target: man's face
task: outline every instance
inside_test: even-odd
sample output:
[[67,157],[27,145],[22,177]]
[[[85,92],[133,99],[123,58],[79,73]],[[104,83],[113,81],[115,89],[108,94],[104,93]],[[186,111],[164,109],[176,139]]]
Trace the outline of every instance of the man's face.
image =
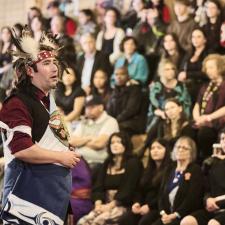
[[99,117],[103,111],[103,106],[101,105],[94,105],[90,106],[86,106],[85,109],[85,114],[89,120],[90,119],[95,120],[99,118]]
[[96,45],[95,41],[92,37],[88,36],[84,37],[81,38],[81,43],[83,51],[88,54],[91,54],[95,52],[95,45]]
[[179,2],[175,2],[174,7],[174,9],[176,16],[180,17],[179,16],[189,15],[188,14],[188,6],[185,5]]
[[53,88],[55,88],[57,83],[59,79],[59,72],[57,62],[58,61],[54,58],[47,58],[41,61],[36,64],[37,68],[37,72],[33,71],[31,75],[31,82],[40,89],[45,92],[47,92]]
[[115,82],[117,86],[121,86],[125,85],[128,80],[129,80],[129,76],[128,75],[125,71],[121,69],[117,69],[115,72]]

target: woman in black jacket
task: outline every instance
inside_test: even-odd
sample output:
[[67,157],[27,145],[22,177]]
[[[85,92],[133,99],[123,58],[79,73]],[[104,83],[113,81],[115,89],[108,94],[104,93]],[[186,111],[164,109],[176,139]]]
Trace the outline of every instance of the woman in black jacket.
[[193,163],[196,158],[196,146],[194,142],[191,138],[185,136],[181,136],[176,142],[172,154],[172,158],[175,162],[170,168],[166,170],[159,195],[159,204],[160,218],[153,223],[149,223],[149,225],[161,225],[165,224],[170,225],[179,225],[182,218],[187,215],[202,207],[203,187],[203,176],[200,167],[194,163]]
[[80,225],[105,225],[115,223],[120,216],[124,213],[131,204],[131,200],[136,190],[142,170],[142,164],[136,157],[132,156],[132,146],[129,137],[124,133],[120,132],[118,133],[113,133],[110,138],[108,144],[108,153],[109,155],[99,171],[99,173],[94,185],[93,190],[92,198],[95,204],[94,208],[88,215],[83,217],[78,223]]
[[[155,218],[157,218],[158,212],[158,208],[157,204],[158,196],[159,191],[163,175],[169,163],[170,159],[170,152],[168,146],[168,142],[164,139],[160,138],[154,140],[151,145],[149,149],[149,160],[148,165],[144,172],[139,185],[138,191],[134,198],[133,202],[134,202],[130,210],[127,212],[120,218],[119,223],[121,225],[146,225]],[[147,149],[143,149],[146,151]]]
[[205,209],[200,210],[186,217],[182,220],[181,225],[221,225],[225,224],[225,203],[224,199],[225,195],[225,179],[224,181],[225,173],[225,129],[222,129],[220,136],[220,142],[221,148],[217,149],[212,156],[210,161],[209,170],[207,176],[207,190],[205,196]]

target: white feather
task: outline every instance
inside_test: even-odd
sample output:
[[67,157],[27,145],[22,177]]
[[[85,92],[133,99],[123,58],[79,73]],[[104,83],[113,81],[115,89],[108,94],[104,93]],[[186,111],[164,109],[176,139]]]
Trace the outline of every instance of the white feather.
[[30,36],[26,35],[22,37],[20,41],[21,46],[24,51],[29,54],[32,60],[36,61],[38,58],[38,54],[40,50],[39,44],[40,43],[36,41]]
[[50,40],[49,39],[45,33],[43,33],[41,39],[41,43],[39,44],[51,47],[53,49],[57,48],[56,47],[55,43],[54,43]]

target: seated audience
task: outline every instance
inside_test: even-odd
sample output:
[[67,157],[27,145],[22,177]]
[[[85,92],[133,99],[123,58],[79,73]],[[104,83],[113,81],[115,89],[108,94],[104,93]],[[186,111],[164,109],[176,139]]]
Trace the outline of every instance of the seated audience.
[[130,210],[125,213],[119,220],[119,225],[149,225],[148,217],[158,216],[159,212],[158,211],[158,205],[157,203],[159,195],[159,191],[162,180],[163,175],[168,166],[170,159],[170,151],[168,146],[168,142],[164,139],[159,139],[155,139],[152,143],[149,149],[145,149],[145,151],[149,151],[149,158],[148,165],[143,174],[140,181],[139,187],[135,196],[133,199],[133,204]]
[[163,38],[162,48],[161,59],[160,61],[166,59],[170,60],[175,66],[176,64],[177,69],[179,70],[182,63],[184,59],[185,53],[185,52],[181,47],[180,45],[177,37],[176,34],[172,33],[167,33]]
[[132,32],[132,30],[141,20],[143,16],[144,13],[145,15],[145,7],[146,3],[145,0],[134,0],[131,2],[131,6],[129,10],[126,14],[122,16],[121,20],[122,26],[126,32],[127,33]]
[[195,103],[199,90],[203,84],[207,82],[208,80],[207,76],[202,72],[202,63],[204,59],[210,52],[209,48],[207,44],[207,34],[200,28],[195,28],[191,33],[192,52],[190,54],[186,54],[186,56],[181,67],[181,71],[178,75],[178,80],[182,82],[185,82],[187,86],[189,94],[191,95],[192,103],[193,104]]
[[133,36],[138,40],[139,48],[138,48],[141,53],[145,55],[147,59],[150,72],[149,78],[148,81],[151,81],[154,75],[157,68],[158,62],[160,58],[160,48],[161,42],[163,37],[166,32],[166,25],[163,21],[158,10],[158,8],[150,8],[146,10],[146,15],[144,20],[137,24],[133,31]]
[[93,82],[93,77],[96,71],[100,69],[104,70],[110,76],[112,72],[112,68],[110,64],[108,56],[100,51],[97,51],[95,45],[96,45],[94,36],[91,34],[84,34],[81,38],[80,42],[84,53],[79,57],[77,62],[77,66],[81,75],[81,80],[82,88],[88,93],[90,92],[90,88]]
[[190,114],[191,101],[185,85],[177,80],[176,77],[177,73],[175,64],[168,60],[162,60],[158,67],[158,71],[159,79],[152,83],[150,87],[149,98],[150,102],[148,111],[148,115],[147,132],[150,133],[154,132],[158,125],[160,120],[164,120],[166,118],[164,112],[164,106],[166,99],[171,98],[177,98],[183,107],[184,112],[188,118]]
[[179,43],[184,50],[186,51],[190,51],[191,49],[191,32],[196,25],[195,21],[194,20],[190,14],[190,10],[189,5],[190,7],[190,1],[188,0],[175,0],[174,5],[174,10],[176,17],[177,18],[173,21],[171,23],[168,27],[167,32],[176,34],[179,40]]
[[74,65],[72,64],[76,63],[76,50],[73,42],[73,38],[69,37],[65,32],[65,20],[63,16],[57,15],[51,18],[51,33],[52,31],[53,35],[57,35],[57,40],[60,46],[65,46],[59,50],[59,57],[63,58],[63,59],[67,64]]
[[77,30],[75,37],[76,40],[79,41],[81,36],[84,34],[89,33],[93,34],[95,37],[97,34],[97,25],[95,21],[95,17],[93,11],[90,9],[81,9],[78,16],[78,22],[79,22]]
[[220,143],[221,147],[212,155],[212,159],[210,164],[209,171],[207,178],[207,189],[205,195],[205,209],[197,211],[186,217],[181,221],[180,225],[221,225],[225,224],[225,201],[224,203],[225,189],[224,181],[225,173],[225,129],[222,129],[220,136]]
[[121,131],[125,131],[131,135],[136,134],[143,133],[145,129],[146,113],[148,112],[143,112],[143,107],[144,103],[143,98],[141,87],[138,82],[132,81],[129,77],[128,71],[126,67],[122,67],[115,70],[115,86],[109,99],[107,106],[107,112],[117,120]]
[[169,23],[170,21],[170,14],[168,6],[166,5],[164,0],[149,0],[147,4],[147,7],[150,8],[154,9],[155,8],[157,9],[159,13],[159,17],[164,21],[162,22]]
[[83,111],[85,99],[85,93],[82,89],[80,85],[80,81],[79,76],[77,70],[73,67],[72,66],[65,69],[63,73],[62,78],[62,82],[59,83],[57,88],[55,92],[55,96],[56,104],[60,109],[61,112],[64,116],[64,121],[69,123],[70,125],[74,120],[78,120]]
[[221,26],[223,21],[223,17],[224,9],[223,10],[219,0],[207,0],[205,4],[207,20],[207,22],[203,27],[204,30],[207,35],[207,40],[212,49],[217,52],[220,52],[221,49],[220,44],[220,38]]
[[95,172],[95,170],[99,165],[103,163],[107,156],[106,146],[108,141],[111,134],[118,131],[119,129],[117,121],[112,117],[107,114],[104,110],[104,105],[101,97],[97,96],[89,96],[86,98],[85,109],[85,117],[82,119],[72,135],[70,141],[71,145],[76,147],[76,151],[86,160],[93,172]]
[[200,91],[196,102],[193,111],[193,118],[194,118],[197,130],[197,143],[201,158],[203,159],[210,155],[212,151],[212,144],[216,141],[218,133],[224,126],[224,118],[218,118],[217,114],[220,110],[224,108],[225,96],[225,83],[224,79],[225,71],[225,60],[223,56],[216,54],[210,54],[203,62],[203,72],[209,77],[209,82],[202,87]]
[[164,108],[165,116],[166,116],[166,120],[161,121],[158,128],[158,132],[157,137],[162,137],[169,141],[170,145],[173,146],[176,140],[181,136],[187,136],[193,139],[195,139],[195,132],[193,128],[191,123],[188,120],[183,110],[183,108],[180,102],[175,98],[171,98],[166,100]]
[[77,225],[103,225],[116,224],[118,219],[127,209],[131,204],[132,200],[131,200],[136,190],[142,170],[142,164],[136,157],[132,156],[132,146],[131,142],[129,138],[125,133],[120,132],[118,133],[114,133],[110,136],[107,148],[108,152],[108,158],[104,162],[104,163],[99,171],[97,179],[94,184],[93,189],[92,198],[94,202],[94,209],[87,215],[80,219]]
[[12,56],[10,53],[10,52],[13,48],[12,32],[10,28],[11,27],[5,26],[1,28],[0,36],[1,34],[0,45],[0,102],[2,102],[5,98],[7,94],[7,90],[11,88],[12,82],[14,75],[13,71],[12,70]]
[[96,46],[97,50],[101,51],[106,54],[110,56],[109,57],[111,64],[114,64],[120,55],[121,54],[119,46],[121,42],[125,35],[124,31],[120,28],[118,26],[120,14],[118,10],[114,7],[110,7],[106,9],[104,19],[104,28],[98,33],[97,37]]
[[75,34],[77,27],[77,26],[76,22],[72,19],[64,15],[62,11],[61,12],[59,5],[61,4],[57,1],[55,0],[48,3],[47,9],[50,19],[49,18],[49,23],[50,25],[52,21],[51,21],[53,17],[58,16],[63,17],[63,18],[65,22],[65,27],[64,25],[65,30],[65,34],[69,36],[69,37],[73,37]]
[[103,101],[105,106],[106,106],[108,102],[111,95],[112,90],[111,90],[109,82],[109,75],[104,71],[100,69],[96,71],[93,78],[93,84],[91,86],[90,93],[93,95],[97,95],[101,96],[101,97]]
[[[126,66],[128,69],[129,74],[130,78],[139,82],[140,84],[145,85],[148,79],[149,72],[148,70],[148,66],[146,60],[143,55],[139,54],[137,51],[137,42],[135,38],[130,36],[126,36],[121,43],[121,50],[124,54],[120,57],[119,57],[115,64],[114,68],[116,69],[120,67]],[[113,73],[111,80],[111,86],[113,86],[115,81],[115,76]]]
[[160,217],[155,222],[155,215],[152,216],[152,220],[150,223],[150,216],[148,225],[179,225],[182,218],[199,209],[201,209],[202,205],[203,193],[203,175],[201,169],[198,165],[194,163],[197,153],[195,142],[189,137],[182,136],[177,140],[173,149],[172,156],[174,163],[171,167],[166,170],[158,197],[159,205]]
[[43,32],[45,28],[44,27],[44,21],[42,17],[38,16],[34,16],[31,20],[30,28],[33,34],[34,39],[38,42],[39,41],[40,41],[42,33]]

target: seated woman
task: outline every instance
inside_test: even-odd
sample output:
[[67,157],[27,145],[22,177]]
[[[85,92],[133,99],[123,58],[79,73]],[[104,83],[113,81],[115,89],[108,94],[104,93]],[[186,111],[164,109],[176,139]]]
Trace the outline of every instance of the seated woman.
[[159,194],[159,206],[160,216],[157,220],[147,223],[150,225],[161,225],[165,224],[170,225],[179,225],[182,218],[191,213],[201,208],[202,207],[203,191],[203,177],[201,169],[198,165],[194,163],[197,154],[195,142],[189,137],[181,136],[176,142],[172,154],[172,158],[175,162],[171,167],[166,170]]
[[172,33],[168,33],[163,37],[161,53],[161,57],[160,61],[166,59],[170,60],[177,68],[179,70],[184,58],[185,52],[180,45],[177,37],[176,34]]
[[165,119],[165,115],[163,109],[166,99],[171,98],[177,98],[182,105],[185,113],[188,118],[190,114],[191,101],[185,85],[177,80],[176,77],[177,73],[176,72],[176,66],[171,61],[167,60],[162,60],[159,66],[158,71],[159,79],[152,83],[150,87],[150,93],[149,98],[150,102],[148,112],[148,118],[147,129],[146,129],[148,133],[155,133],[160,120]]
[[70,65],[63,73],[62,78],[62,82],[60,82],[56,90],[55,95],[56,103],[57,105],[60,109],[64,116],[64,117],[65,122],[69,122],[67,123],[69,124],[73,122],[71,121],[78,120],[82,112],[84,106],[85,98],[85,93],[82,89],[80,85],[80,82],[78,74],[75,68],[71,66]]
[[[140,182],[138,191],[133,201],[134,202],[131,209],[122,216],[119,221],[119,225],[147,225],[149,221],[148,220],[149,216],[151,217],[156,216],[156,219],[159,213],[157,204],[158,194],[160,187],[163,175],[169,163],[170,159],[170,152],[168,146],[168,142],[164,139],[155,139],[152,143],[149,150],[149,158],[148,165],[143,174]],[[143,149],[146,151],[147,149]]]
[[101,96],[105,106],[106,106],[107,103],[110,97],[111,93],[112,90],[111,90],[109,82],[109,76],[104,70],[100,69],[98,69],[94,74],[93,80],[91,85],[90,94],[95,95],[99,95]]
[[195,132],[187,118],[184,113],[183,108],[180,102],[175,98],[171,98],[167,100],[164,107],[164,110],[166,118],[166,120],[161,121],[161,122],[158,128],[158,137],[162,137],[169,141],[171,145],[172,146],[173,146],[176,140],[181,136],[187,136],[193,139],[195,139]]
[[118,27],[118,24],[120,19],[120,15],[119,11],[115,8],[114,7],[110,7],[106,9],[104,17],[104,25],[102,30],[98,33],[96,43],[96,50],[101,51],[106,54],[109,55],[110,63],[114,64],[116,60],[117,60],[121,53],[119,47],[120,44],[125,35],[125,33],[122,29]]
[[202,71],[202,63],[204,59],[207,55],[211,53],[211,49],[210,51],[207,42],[207,35],[203,30],[202,28],[195,28],[192,32],[192,36],[191,40],[192,44],[192,51],[191,53],[187,53],[185,57],[181,66],[181,71],[178,75],[178,80],[186,83],[188,90],[192,100],[192,104],[194,104],[196,100],[199,90],[203,84],[207,82],[208,80],[204,73]]
[[124,133],[118,132],[120,133],[113,133],[110,138],[108,144],[108,157],[99,171],[98,177],[94,185],[93,190],[92,197],[95,204],[94,209],[90,213],[79,220],[78,223],[80,225],[105,225],[115,223],[118,219],[127,209],[131,204],[131,200],[136,190],[137,185],[142,171],[142,165],[140,161],[131,155],[132,147],[129,137]]
[[10,27],[4,26],[3,28],[2,26],[0,33],[1,37],[0,42],[0,86],[0,102],[3,102],[7,94],[7,90],[11,89],[12,83],[13,77],[14,79],[14,74],[12,70],[12,56],[9,52],[13,49],[14,45],[13,46],[12,32]]
[[211,164],[207,178],[208,189],[205,196],[205,209],[197,211],[183,219],[180,224],[183,225],[221,225],[225,224],[225,204],[224,200],[225,192],[225,187],[224,183],[225,171],[225,129],[222,129],[220,136],[220,141],[221,147],[219,151],[212,155],[212,160]]
[[[121,57],[119,57],[115,64],[115,70],[120,67],[127,66],[130,78],[139,82],[140,84],[145,85],[147,82],[149,73],[148,66],[147,62],[143,55],[139,54],[137,51],[137,45],[138,45],[137,41],[134,37],[130,36],[127,36],[122,40],[121,45],[121,50],[123,54]],[[114,86],[115,78],[115,74],[113,74],[111,78],[111,86]]]
[[212,151],[212,144],[216,141],[218,133],[224,125],[224,118],[217,119],[217,115],[220,110],[224,108],[225,96],[225,83],[224,79],[225,71],[225,60],[223,56],[216,54],[210,54],[203,62],[203,72],[205,72],[210,81],[201,88],[196,102],[194,107],[193,114],[193,118],[194,118],[197,130],[197,145],[203,159],[210,155]]

